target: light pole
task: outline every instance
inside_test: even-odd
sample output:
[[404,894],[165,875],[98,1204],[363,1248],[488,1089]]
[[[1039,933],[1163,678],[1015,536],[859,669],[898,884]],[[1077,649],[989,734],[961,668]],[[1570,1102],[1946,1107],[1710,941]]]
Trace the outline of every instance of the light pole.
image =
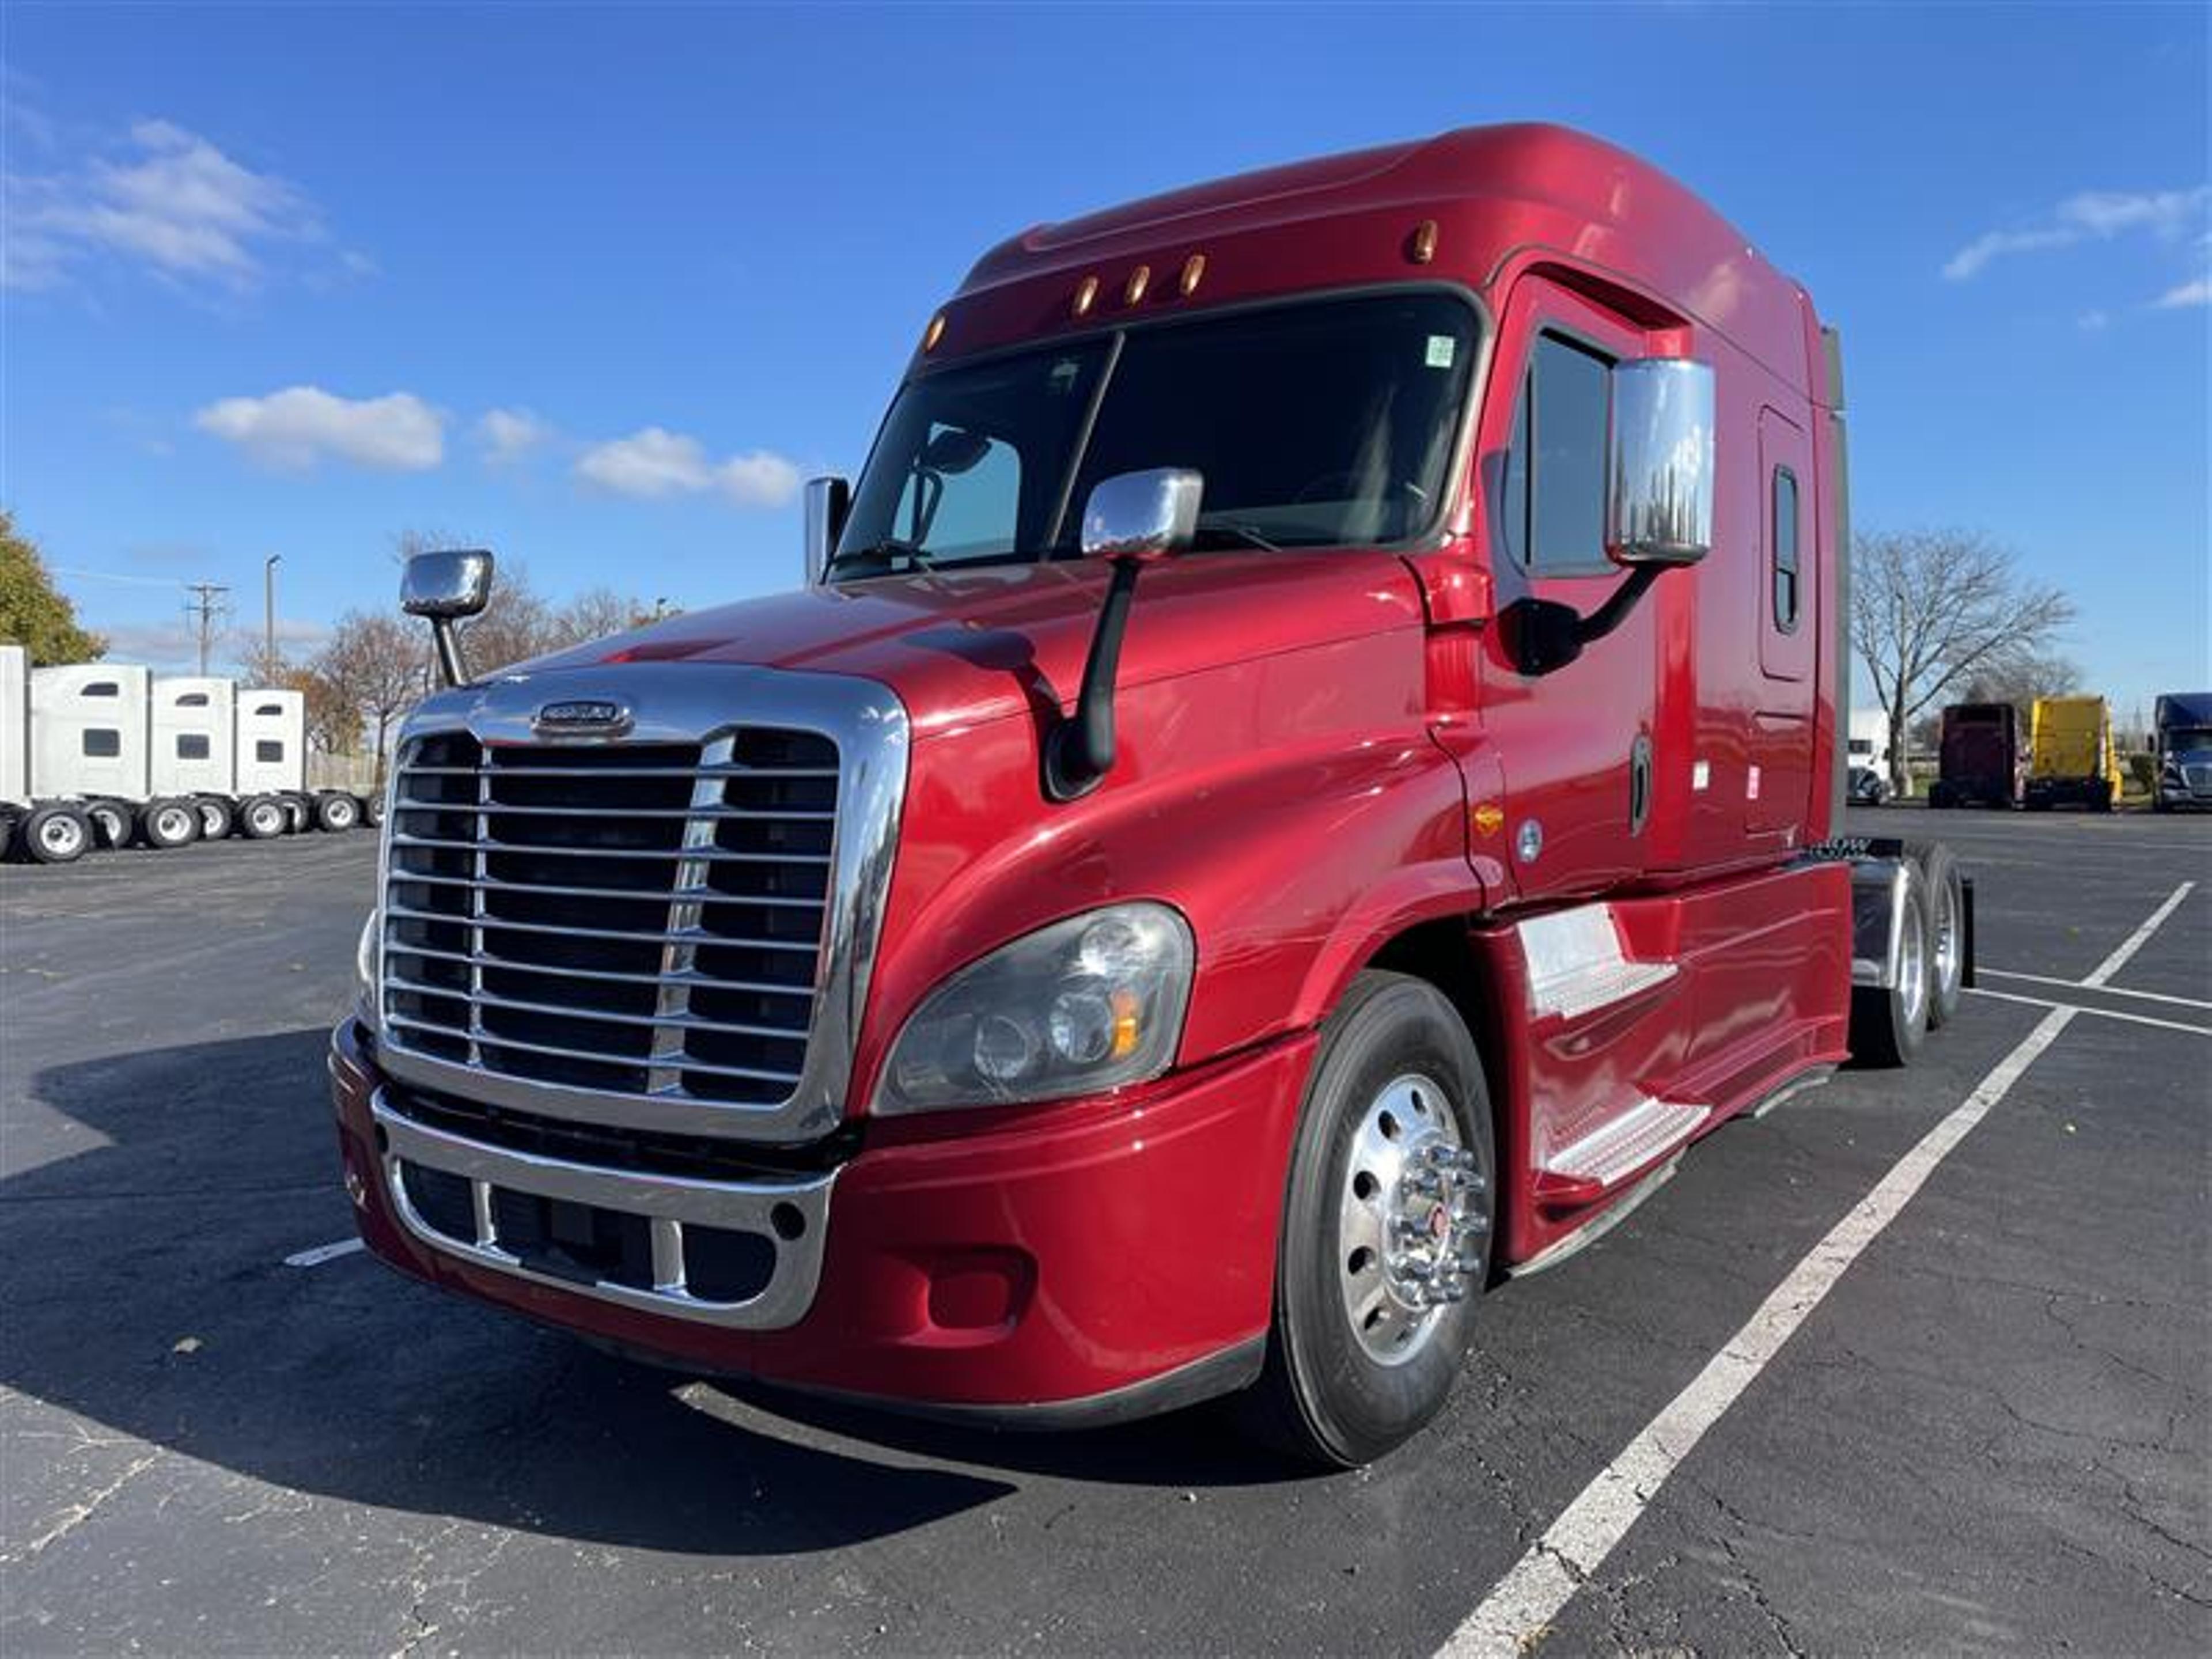
[[273,679],[277,670],[274,601],[276,567],[283,556],[280,554],[272,554],[264,560],[264,672]]

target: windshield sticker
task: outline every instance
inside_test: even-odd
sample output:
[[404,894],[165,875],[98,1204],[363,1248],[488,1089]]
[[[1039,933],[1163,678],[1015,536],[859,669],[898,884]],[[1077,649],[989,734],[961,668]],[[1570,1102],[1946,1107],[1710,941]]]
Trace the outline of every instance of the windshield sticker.
[[1426,342],[1425,365],[1431,368],[1449,369],[1455,362],[1456,343],[1455,337],[1449,335],[1430,335]]

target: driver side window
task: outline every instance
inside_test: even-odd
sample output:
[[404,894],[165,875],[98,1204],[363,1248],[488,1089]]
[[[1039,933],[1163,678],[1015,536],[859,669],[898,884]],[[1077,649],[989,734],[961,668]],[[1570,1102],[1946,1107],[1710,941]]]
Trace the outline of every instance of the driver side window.
[[933,422],[919,465],[910,471],[893,517],[893,534],[928,553],[933,563],[956,563],[967,559],[1003,556],[1017,549],[1021,496],[1021,465],[1018,453],[1008,443]]
[[1504,542],[1514,562],[1540,576],[1612,573],[1604,551],[1604,496],[1611,360],[1561,335],[1546,331],[1536,338],[1524,374],[1504,471],[1502,507]]

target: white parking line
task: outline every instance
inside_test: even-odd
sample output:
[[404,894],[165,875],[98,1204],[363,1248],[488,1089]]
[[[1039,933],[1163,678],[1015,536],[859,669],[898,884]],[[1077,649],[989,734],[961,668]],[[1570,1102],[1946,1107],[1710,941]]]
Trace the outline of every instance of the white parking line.
[[332,1243],[299,1252],[284,1258],[284,1266],[307,1269],[364,1249],[364,1243],[358,1237]]
[[2106,1009],[1975,987],[1969,989],[1971,994],[1998,1000],[2050,1009],[2063,1009],[2094,1017],[2212,1037],[2212,1028],[2114,1010]]
[[1800,1262],[1699,1373],[1575,1499],[1438,1650],[1447,1659],[1517,1655],[1601,1567],[1677,1467],[1823,1300],[1845,1270],[1887,1225],[1950,1152],[2002,1098],[2012,1085],[2069,1024],[2075,1010],[2062,1007],[2050,1011],[1960,1106],[1933,1127]]
[[2149,917],[2081,981],[2085,987],[2100,988],[2118,972],[2196,886],[2194,881],[2184,881]]
[[1978,977],[2003,979],[2081,991],[2088,989],[2100,995],[2161,1003],[2212,1012],[2212,1001],[2104,985],[2091,986],[2082,982],[2052,976],[1985,968],[1978,964],[1975,970]]

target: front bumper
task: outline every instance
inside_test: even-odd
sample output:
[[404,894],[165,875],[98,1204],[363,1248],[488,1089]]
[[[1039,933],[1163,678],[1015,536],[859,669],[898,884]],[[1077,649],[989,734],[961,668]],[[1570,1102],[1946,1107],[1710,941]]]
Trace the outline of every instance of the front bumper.
[[[369,1034],[350,1019],[334,1033],[331,1068],[342,1155],[362,1237],[374,1253],[414,1276],[663,1363],[952,1415],[1041,1426],[1139,1414],[1237,1386],[1255,1373],[1270,1317],[1284,1173],[1314,1038],[1290,1039],[1117,1099],[1042,1107],[963,1129],[956,1114],[920,1126],[932,1139],[874,1133],[842,1165],[769,1180],[712,1181],[583,1165],[426,1127],[376,1066]],[[539,1197],[644,1218],[631,1283],[582,1283],[574,1263],[506,1248],[495,1201],[522,1214]],[[774,1237],[773,1266],[757,1281],[704,1292],[686,1264],[688,1230]],[[411,1160],[461,1182],[440,1217],[426,1216],[399,1170]]]

